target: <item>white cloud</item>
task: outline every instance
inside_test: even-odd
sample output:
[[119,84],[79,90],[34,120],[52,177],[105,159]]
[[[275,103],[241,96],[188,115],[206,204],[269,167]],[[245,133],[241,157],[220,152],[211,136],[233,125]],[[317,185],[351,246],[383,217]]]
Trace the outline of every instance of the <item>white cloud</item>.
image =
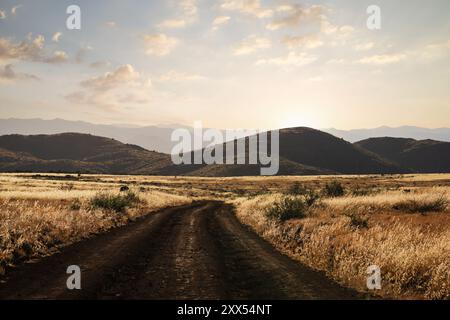
[[80,83],[81,89],[66,96],[67,100],[73,103],[91,105],[110,111],[117,111],[122,106],[139,105],[148,103],[150,99],[151,80],[143,76],[130,65],[126,64],[119,67],[115,70],[96,77],[92,77]]
[[358,61],[358,63],[362,64],[375,65],[383,65],[392,64],[400,62],[404,60],[408,57],[408,55],[404,53],[398,53],[396,54],[389,54],[375,55],[363,58]]
[[296,4],[291,5],[286,5],[278,7],[277,12],[280,12],[284,14],[284,16],[275,19],[266,26],[267,29],[272,30],[277,30],[282,28],[291,27],[297,27],[303,22],[320,22],[322,18],[324,11],[324,7],[319,5],[313,5],[308,7]]
[[286,36],[282,41],[282,43],[286,45],[289,48],[303,47],[305,48],[312,49],[320,47],[324,45],[324,42],[321,40],[316,36]]
[[219,16],[215,18],[212,23],[212,30],[215,31],[221,26],[227,24],[230,20],[231,18],[228,16]]
[[277,57],[278,58],[261,59],[256,62],[256,65],[264,65],[287,66],[292,66],[299,67],[304,66],[310,64],[314,62],[318,59],[316,56],[310,55],[304,52],[298,53],[291,51],[287,56]]
[[5,11],[1,10],[0,11],[0,19],[5,19],[6,17],[6,15]]
[[175,82],[194,81],[202,80],[207,79],[204,77],[196,74],[192,74],[183,72],[180,72],[173,70],[170,71],[164,74],[159,77],[158,81],[163,82]]
[[63,51],[55,51],[52,56],[44,59],[44,62],[49,63],[56,63],[54,64],[66,62],[68,59],[69,58],[67,53]]
[[13,7],[12,6],[11,12],[14,16],[15,15],[17,14],[17,10],[23,6],[21,5],[17,5]]
[[252,35],[243,40],[242,42],[234,47],[233,52],[234,55],[246,55],[257,51],[262,49],[266,49],[271,47],[271,43],[270,39],[262,37],[260,37]]
[[177,17],[167,19],[162,22],[157,26],[160,28],[174,29],[177,28],[184,28],[190,24],[194,23],[197,20],[198,16],[197,0],[179,0],[177,6],[178,4],[178,12]]
[[25,73],[19,73],[15,72],[12,65],[10,64],[9,64],[4,66],[0,66],[0,81],[13,82],[11,81],[20,80],[38,80],[39,78],[33,75]]
[[61,38],[62,34],[61,32],[56,32],[52,37],[52,41],[55,42],[59,42],[60,38]]
[[372,42],[368,42],[364,43],[360,43],[354,46],[354,49],[357,51],[366,51],[371,49],[374,48],[375,44]]
[[240,12],[239,13],[253,16],[259,18],[267,18],[273,16],[273,10],[267,8],[263,8],[260,0],[224,0],[220,6],[223,10]]
[[44,49],[45,42],[45,38],[41,35],[36,36],[34,40],[30,34],[27,39],[18,43],[15,43],[8,39],[4,38],[0,38],[0,61],[17,60],[21,60],[39,62],[48,62],[46,63],[60,62],[62,56],[60,51],[56,53],[52,56],[48,57]]
[[147,55],[162,56],[168,55],[178,44],[178,39],[174,38],[175,37],[170,37],[165,34],[151,34],[147,35],[144,35],[143,38],[145,45],[145,50]]

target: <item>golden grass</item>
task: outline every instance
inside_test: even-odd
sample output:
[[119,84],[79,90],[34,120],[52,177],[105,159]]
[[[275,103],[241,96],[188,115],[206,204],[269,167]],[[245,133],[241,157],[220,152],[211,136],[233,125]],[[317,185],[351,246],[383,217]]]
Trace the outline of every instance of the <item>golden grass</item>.
[[[237,216],[245,224],[250,226],[280,250],[294,258],[316,269],[323,270],[332,278],[348,286],[366,292],[366,267],[375,264],[381,267],[383,279],[382,290],[376,293],[384,297],[442,299],[450,296],[450,209],[441,212],[421,214],[392,209],[396,204],[406,201],[425,203],[436,200],[443,195],[448,199],[450,192],[450,174],[413,175],[270,177],[214,178],[90,175],[40,174],[0,174],[0,273],[6,265],[49,254],[61,247],[128,222],[142,215],[160,208],[187,203],[195,199],[213,199],[226,200],[236,205]],[[311,209],[306,218],[279,223],[267,219],[264,212],[296,182],[318,191],[335,178],[342,183],[350,195],[352,190],[359,189],[376,191],[365,196],[348,196],[337,198],[323,199]],[[99,192],[116,194],[121,185],[128,185],[144,201],[136,207],[128,209],[125,214],[93,209],[89,206],[89,200]],[[367,221],[368,229],[352,223],[352,216]]]
[[63,188],[68,182],[40,181],[32,181],[20,177],[6,178],[2,176],[1,180],[0,203],[0,274],[4,273],[6,267],[30,259],[51,254],[61,247],[124,224],[138,217],[165,207],[177,206],[191,202],[191,198],[154,190],[135,191],[141,201],[134,208],[129,208],[123,213],[92,208],[89,202],[98,192],[114,194],[118,193],[119,185],[78,183],[70,191]]
[[[286,254],[316,269],[324,271],[330,276],[343,284],[366,292],[366,271],[368,266],[377,265],[381,268],[383,281],[382,291],[376,292],[384,297],[442,299],[450,297],[450,212],[448,207],[444,212],[424,214],[399,212],[392,209],[396,202],[414,199],[421,201],[432,201],[443,194],[449,200],[450,188],[431,188],[422,190],[416,194],[407,194],[397,191],[362,197],[347,197],[327,199],[311,208],[307,218],[288,221],[282,224],[268,219],[265,214],[267,208],[282,197],[281,193],[260,196],[252,199],[244,198],[235,200],[238,218]],[[356,215],[368,223],[368,228],[359,228],[352,225],[350,214]]]

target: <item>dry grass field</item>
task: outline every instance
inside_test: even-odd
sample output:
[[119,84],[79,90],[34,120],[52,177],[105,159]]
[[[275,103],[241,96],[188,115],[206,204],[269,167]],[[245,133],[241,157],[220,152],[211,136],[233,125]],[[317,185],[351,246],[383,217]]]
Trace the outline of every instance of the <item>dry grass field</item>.
[[[285,254],[315,269],[324,271],[328,276],[345,285],[366,293],[366,268],[371,265],[378,265],[382,272],[382,290],[376,292],[380,297],[396,298],[446,299],[450,297],[450,175],[340,176],[211,178],[88,175],[40,174],[0,174],[0,272],[4,272],[7,267],[28,260],[53,253],[61,247],[128,222],[138,217],[164,207],[179,205],[199,199],[215,199],[234,204],[237,217]],[[343,192],[325,191],[336,180]],[[128,190],[120,192],[121,186],[127,186]]]

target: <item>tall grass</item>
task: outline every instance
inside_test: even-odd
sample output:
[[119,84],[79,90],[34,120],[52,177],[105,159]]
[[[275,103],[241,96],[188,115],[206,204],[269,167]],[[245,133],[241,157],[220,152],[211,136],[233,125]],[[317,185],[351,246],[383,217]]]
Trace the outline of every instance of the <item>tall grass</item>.
[[[378,265],[382,272],[382,290],[377,293],[385,297],[440,299],[450,298],[450,212],[447,206],[435,206],[437,200],[443,198],[448,202],[448,194],[442,195],[442,188],[434,188],[420,194],[406,194],[398,192],[359,197],[346,197],[323,200],[320,206],[314,206],[309,214],[302,219],[275,224],[265,213],[276,205],[283,196],[279,194],[264,195],[251,199],[242,198],[234,201],[237,208],[237,217],[245,224],[251,226],[254,230],[280,250],[292,257],[316,269],[325,271],[328,275],[345,285],[366,292],[366,268],[371,265]],[[393,210],[394,205],[414,198],[423,205],[432,205],[434,214],[411,213],[409,206],[400,210]]]

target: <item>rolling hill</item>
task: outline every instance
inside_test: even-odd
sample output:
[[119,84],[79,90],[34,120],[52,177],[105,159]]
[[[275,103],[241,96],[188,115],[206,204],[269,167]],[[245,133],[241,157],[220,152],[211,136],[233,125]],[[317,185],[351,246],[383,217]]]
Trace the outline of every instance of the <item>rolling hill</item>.
[[[217,164],[173,165],[170,155],[147,150],[139,146],[123,143],[113,139],[78,133],[65,133],[52,135],[12,135],[0,136],[0,172],[51,172],[162,175],[230,176],[260,175],[260,165],[223,165]],[[279,175],[359,174],[403,173],[414,172],[450,172],[450,143],[429,140],[419,141],[411,139],[389,138],[375,138],[361,141],[354,144],[315,129],[300,127],[280,130],[280,164]],[[243,157],[243,154],[236,154],[235,159]],[[236,141],[225,143],[224,147],[228,146]],[[192,158],[195,152],[190,152]]]
[[354,144],[360,147],[369,150],[378,155],[414,172],[427,173],[446,173],[450,172],[450,143],[431,140],[420,140],[387,137],[383,138],[373,138],[360,141]]

